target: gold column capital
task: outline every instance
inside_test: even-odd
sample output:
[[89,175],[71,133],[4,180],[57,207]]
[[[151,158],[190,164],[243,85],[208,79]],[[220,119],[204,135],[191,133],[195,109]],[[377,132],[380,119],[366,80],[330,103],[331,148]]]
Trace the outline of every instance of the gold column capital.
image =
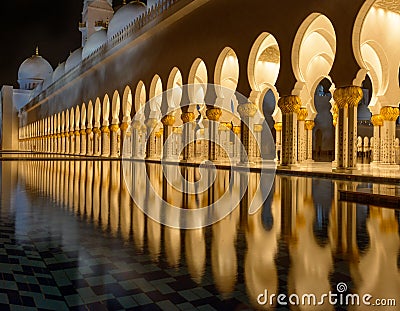
[[127,122],[122,122],[120,128],[122,131],[126,131],[128,129],[129,125],[129,123]]
[[254,117],[258,109],[256,105],[254,103],[248,102],[250,103],[240,104],[238,105],[238,109],[237,107],[238,112],[242,118],[245,117]]
[[81,135],[86,135],[86,129],[82,129],[80,132]]
[[360,101],[363,97],[363,92],[361,88],[362,87],[354,86],[349,86],[347,87],[340,87],[335,90],[334,93],[333,97],[339,109],[340,108],[355,107],[357,107]]
[[380,111],[380,115],[381,115],[384,121],[396,121],[399,116],[399,108],[395,107],[385,106],[387,107],[382,107]]
[[78,130],[77,129],[74,133],[75,136],[80,136],[80,131]]
[[241,130],[241,127],[239,126],[235,126],[233,127],[233,131],[236,135],[240,134]]
[[183,123],[187,123],[192,122],[195,120],[195,114],[192,112],[183,112],[181,115],[181,121],[182,119]]
[[165,126],[173,126],[175,122],[175,117],[172,115],[168,115],[164,116],[161,120],[161,121],[164,127]]
[[381,115],[379,114],[377,115],[373,115],[371,118],[371,122],[373,125],[374,126],[382,126],[383,124],[383,119]]
[[86,129],[86,134],[90,135],[92,133],[92,129],[91,128],[87,128],[89,129]]
[[110,133],[110,130],[108,126],[104,126],[101,128],[101,132],[106,133]]
[[209,120],[215,121],[219,121],[220,118],[222,114],[222,112],[221,108],[214,107],[206,110],[206,115]]
[[299,96],[294,95],[291,95],[287,96],[282,96],[278,101],[278,106],[284,114],[293,113],[298,113],[300,109],[301,105],[301,100]]
[[298,114],[298,121],[305,121],[305,120],[308,115],[308,110],[305,108],[300,108]]
[[306,122],[305,120],[305,129],[308,130],[312,130],[315,126],[315,122],[311,120],[307,120]]
[[274,125],[275,130],[279,132],[282,131],[282,122],[276,122]]
[[96,127],[94,129],[93,127],[93,132],[96,134],[101,134],[101,129],[100,129]]
[[118,131],[120,128],[118,124],[112,124],[110,127],[110,131],[113,132],[118,132]]

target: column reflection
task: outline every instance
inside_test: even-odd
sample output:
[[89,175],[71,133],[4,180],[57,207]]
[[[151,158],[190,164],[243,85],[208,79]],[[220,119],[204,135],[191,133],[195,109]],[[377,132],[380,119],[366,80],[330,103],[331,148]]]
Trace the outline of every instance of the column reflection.
[[[338,201],[337,190],[355,190],[358,184],[341,181],[315,180],[297,177],[277,176],[272,191],[264,205],[253,215],[247,214],[251,200],[260,200],[261,194],[256,190],[259,183],[264,184],[259,173],[238,171],[217,170],[214,185],[205,191],[197,194],[183,194],[190,187],[189,183],[211,178],[212,174],[205,169],[200,175],[199,168],[166,166],[135,161],[123,164],[119,161],[39,161],[18,163],[18,168],[14,167],[12,162],[2,162],[1,202],[3,214],[6,207],[13,207],[13,197],[8,195],[16,185],[15,176],[17,170],[20,183],[28,190],[27,199],[41,212],[35,203],[35,195],[50,198],[60,206],[108,234],[122,238],[125,246],[131,245],[161,267],[187,270],[186,276],[202,286],[211,280],[223,300],[236,295],[237,291],[246,291],[248,304],[257,309],[257,297],[267,289],[269,294],[313,294],[317,297],[334,290],[338,281],[347,281],[351,292],[363,295],[367,293],[380,298],[397,298],[400,288],[400,277],[398,258],[400,245],[398,215],[395,211],[376,207],[360,207],[353,203]],[[174,206],[193,209],[199,209],[216,202],[227,190],[231,205],[237,202],[246,180],[249,180],[247,191],[239,206],[230,214],[210,227],[190,230],[183,230],[167,227],[147,217],[142,209],[150,210],[163,221],[182,215],[166,209],[156,198],[155,193]],[[213,213],[217,214],[222,206],[220,202],[213,205]],[[331,305],[322,305],[319,310],[334,310]],[[316,307],[300,306],[296,309],[319,309]],[[72,229],[65,227],[65,235],[73,234]],[[364,305],[351,310],[365,310]],[[134,181],[132,185],[125,183],[125,179]],[[201,218],[192,220],[202,224]],[[317,195],[322,191],[330,195]],[[166,172],[169,177],[169,183],[165,177]]]
[[[372,296],[371,303],[377,298],[382,299],[398,299],[400,291],[400,273],[398,259],[400,246],[399,229],[398,219],[396,219],[396,215],[394,210],[384,209],[376,207],[370,207],[370,212],[367,221],[367,228],[369,236],[369,247],[360,257],[359,261],[355,261],[351,264],[350,269],[355,285],[355,293],[357,293],[362,297],[367,294]],[[363,306],[354,307],[352,310],[377,310],[376,306]],[[397,307],[391,307],[387,306],[382,308],[386,310],[400,310],[397,300]]]
[[278,249],[278,241],[280,236],[281,226],[280,186],[280,178],[276,177],[274,188],[275,190],[273,196],[266,201],[262,209],[260,209],[254,214],[248,216],[245,234],[246,234],[247,249],[245,257],[244,275],[245,279],[247,292],[251,303],[255,308],[259,307],[257,301],[257,297],[266,290],[268,290],[269,295],[278,294],[278,274],[275,259]]
[[[288,279],[289,294],[295,293],[300,297],[309,294],[314,294],[318,300],[323,294],[327,294],[331,289],[329,277],[330,273],[333,269],[333,259],[330,245],[320,246],[313,231],[313,226],[316,219],[316,212],[312,195],[312,179],[298,178],[296,181],[296,189],[295,193],[297,194],[294,219],[294,225],[289,247],[291,262]],[[311,309],[320,310],[334,310],[333,306],[326,301],[324,305],[316,306]],[[300,306],[300,309],[309,309],[311,306]]]

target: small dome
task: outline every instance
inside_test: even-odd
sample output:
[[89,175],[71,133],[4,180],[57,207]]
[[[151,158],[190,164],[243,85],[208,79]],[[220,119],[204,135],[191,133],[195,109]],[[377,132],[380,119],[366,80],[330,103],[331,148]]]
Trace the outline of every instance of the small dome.
[[77,66],[81,63],[82,59],[82,48],[79,48],[70,54],[70,55],[66,61],[65,66],[65,73],[69,72],[69,71]]
[[89,56],[100,47],[107,41],[107,31],[103,29],[92,34],[87,41],[82,51],[82,59],[86,59]]
[[108,31],[107,35],[109,39],[119,32],[134,21],[138,17],[142,14],[146,12],[146,6],[143,2],[135,0],[128,4],[121,7],[114,15],[109,24]]
[[22,88],[22,84],[28,80],[43,81],[50,77],[53,73],[53,69],[51,65],[43,57],[39,55],[37,50],[36,56],[34,55],[23,62],[19,68],[18,75],[18,81]]
[[147,7],[150,8],[153,6],[157,5],[158,4],[160,0],[147,0]]
[[64,62],[60,64],[59,64],[55,70],[52,77],[53,81],[54,82],[61,78],[65,73],[65,62]]

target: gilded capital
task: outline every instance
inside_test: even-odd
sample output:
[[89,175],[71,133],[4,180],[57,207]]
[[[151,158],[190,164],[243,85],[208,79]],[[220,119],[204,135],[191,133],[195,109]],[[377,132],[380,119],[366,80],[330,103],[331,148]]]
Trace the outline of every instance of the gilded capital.
[[77,130],[74,132],[75,136],[80,136],[80,131]]
[[164,116],[161,120],[162,124],[165,126],[173,126],[175,122],[175,117],[172,115],[168,115]]
[[339,110],[338,105],[335,103],[334,102],[332,109],[333,116],[334,114],[338,114]]
[[382,117],[384,121],[396,121],[399,116],[399,108],[395,107],[386,106],[386,107],[381,108],[380,114]]
[[310,120],[307,120],[305,123],[305,129],[308,130],[312,130],[315,126],[315,122]]
[[192,122],[195,120],[195,114],[192,112],[183,112],[181,116],[181,121],[182,119],[183,123],[187,123]]
[[122,122],[121,125],[120,129],[123,131],[126,131],[128,129],[129,125],[129,123],[127,122]]
[[118,132],[119,128],[119,125],[117,124],[112,124],[110,127],[111,132]]
[[381,115],[373,115],[371,118],[371,122],[373,125],[374,126],[382,126],[383,124],[383,119]]
[[222,114],[222,112],[221,108],[217,108],[215,107],[206,110],[206,115],[209,120],[215,121],[219,121],[220,118]]
[[350,86],[348,87],[341,87],[336,89],[333,96],[335,102],[338,106],[338,108],[357,107],[359,103],[363,96],[363,92],[361,88],[357,86]]
[[110,133],[110,130],[108,126],[104,126],[101,128],[101,132],[106,133]]
[[279,132],[282,131],[282,122],[278,122],[274,124],[274,126],[275,130]]
[[238,105],[238,109],[237,107],[238,112],[242,118],[245,117],[254,117],[257,111],[257,106],[253,103],[244,103],[246,104],[242,104]]
[[278,106],[284,114],[291,113],[298,113],[300,109],[301,105],[301,100],[299,96],[291,95],[287,96],[284,96],[280,98],[278,102]]
[[92,132],[92,129],[88,128],[87,130],[86,128],[86,132],[89,136]]
[[96,126],[93,130],[94,133],[97,134],[101,134],[101,130],[98,128]]
[[241,131],[241,127],[239,126],[234,126],[233,128],[233,132],[238,135],[238,133],[239,135]]
[[308,115],[308,110],[305,108],[301,108],[298,113],[298,121],[305,121],[305,120]]
[[82,135],[86,135],[86,130],[85,129],[81,129],[80,134]]

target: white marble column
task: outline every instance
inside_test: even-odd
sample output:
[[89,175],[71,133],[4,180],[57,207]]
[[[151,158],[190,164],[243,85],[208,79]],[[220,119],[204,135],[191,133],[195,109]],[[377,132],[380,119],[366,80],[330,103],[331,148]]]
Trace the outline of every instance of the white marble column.
[[399,108],[386,106],[381,109],[380,114],[383,119],[383,124],[382,128],[381,137],[382,144],[381,145],[382,150],[381,157],[381,164],[393,166],[397,162],[395,157],[396,153],[395,147],[396,131],[396,121],[399,116]]
[[383,120],[381,115],[374,115],[371,117],[371,121],[373,125],[373,143],[371,144],[372,152],[372,160],[371,164],[374,166],[380,163],[380,151],[381,133],[381,129],[383,125]]
[[297,123],[297,114],[301,106],[301,101],[299,97],[292,95],[284,96],[279,99],[278,105],[282,112],[282,144],[281,165],[286,166],[293,165],[297,163],[297,143],[298,145],[297,136],[298,138],[297,131],[298,126]]
[[305,127],[307,140],[306,143],[306,161],[309,162],[313,162],[313,129],[315,126],[315,122],[311,120],[307,120],[306,122],[305,120]]
[[163,125],[163,153],[162,158],[165,160],[172,160],[173,158],[173,140],[172,138],[173,128],[175,121],[175,117],[172,115],[167,115],[163,117],[161,121]]
[[210,120],[210,122],[208,122],[208,135],[209,133],[208,142],[208,159],[211,161],[218,161],[220,156],[220,149],[218,141],[219,120],[222,114],[222,112],[221,108],[215,107],[208,107],[206,111],[206,115],[208,120]]
[[357,106],[363,96],[362,88],[355,86],[347,87],[337,88],[334,93],[334,100],[338,108],[337,133],[338,138],[337,140],[337,164],[336,168],[340,169],[349,168],[355,168],[357,161]]
[[250,103],[239,104],[237,109],[241,119],[241,124],[240,139],[242,146],[240,154],[240,163],[245,164],[260,160],[254,157],[254,143],[255,137],[254,139],[253,132],[249,129],[254,129],[254,117],[257,112],[257,107],[254,103],[248,102]]
[[120,156],[120,149],[121,133],[120,129],[119,124],[112,122],[115,123],[111,125],[110,128],[110,135],[111,135],[110,139],[111,145],[110,156],[115,158]]
[[93,155],[96,156],[100,156],[101,154],[101,134],[102,136],[101,130],[100,128],[96,126],[96,123],[93,129]]
[[81,150],[81,146],[80,141],[81,143],[81,137],[80,128],[78,127],[76,127],[76,129],[74,133],[75,135],[75,150],[74,154],[76,155],[80,155]]
[[87,153],[87,134],[85,125],[82,124],[81,126],[80,135],[80,155],[86,155]]
[[132,158],[137,159],[139,158],[140,154],[140,150],[141,146],[140,141],[140,132],[142,125],[142,123],[138,120],[134,120],[132,124],[132,135],[131,139],[132,147],[131,146],[132,152]]
[[102,128],[101,129],[102,134],[101,145],[102,150],[101,151],[101,156],[105,157],[109,157],[110,155],[110,129],[108,125],[109,124],[103,124]]
[[156,129],[158,122],[158,120],[154,118],[151,118],[146,121],[147,132],[146,153],[146,159],[156,159]]
[[306,119],[308,115],[308,112],[306,108],[301,108],[298,113],[297,115],[298,119],[298,162],[301,163],[305,162],[307,158],[307,134],[305,126]]
[[72,127],[71,129],[70,127],[69,137],[70,141],[69,150],[69,154],[72,155],[74,154],[75,150],[75,132]]
[[278,163],[280,163],[282,158],[282,122],[276,122],[274,125],[274,127],[276,131],[276,140],[275,145],[276,153],[276,157],[275,161]]
[[121,154],[125,157],[131,156],[132,152],[132,141],[131,143],[132,135],[132,129],[130,126],[131,121],[130,118],[124,117],[123,121],[122,121],[120,129],[121,137],[120,150]]
[[194,153],[195,129],[196,124],[195,123],[195,114],[192,112],[182,112],[181,119],[183,121],[182,138],[182,148],[183,146],[182,155],[182,161],[186,162],[190,162],[194,161],[195,157]]

